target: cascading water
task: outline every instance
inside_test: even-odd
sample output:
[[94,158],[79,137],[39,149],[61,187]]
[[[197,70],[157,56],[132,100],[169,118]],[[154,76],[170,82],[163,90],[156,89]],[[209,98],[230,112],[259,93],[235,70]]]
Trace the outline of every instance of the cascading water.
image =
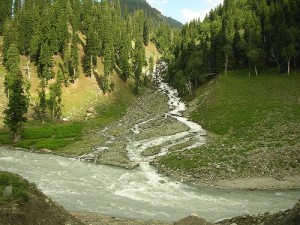
[[[167,177],[160,175],[149,163],[155,156],[142,156],[141,152],[150,147],[163,145],[158,155],[163,155],[167,153],[169,148],[177,144],[191,140],[190,145],[183,150],[204,144],[206,132],[198,125],[181,116],[180,112],[184,110],[185,106],[178,97],[176,92],[158,77],[157,78],[160,88],[168,94],[171,110],[164,116],[174,118],[187,126],[190,130],[171,135],[139,140],[135,140],[134,135],[138,135],[141,131],[140,127],[158,118],[155,117],[138,123],[130,127],[132,136],[127,136],[127,149],[129,158],[140,165],[136,170],[129,170],[83,162],[77,160],[51,155],[43,155],[9,149],[0,146],[0,170],[12,172],[19,174],[30,181],[35,183],[42,191],[70,211],[78,211],[97,212],[120,217],[141,219],[145,220],[156,219],[175,221],[192,213],[196,213],[207,220],[212,221],[248,213],[261,213],[269,211],[273,212],[292,207],[300,195],[300,191],[269,192],[265,191],[230,191],[205,188],[200,189],[190,185],[183,184]],[[109,151],[109,146],[102,146],[85,158],[92,157],[103,151]],[[107,129],[102,132],[110,139],[108,143],[119,141],[106,133]]]

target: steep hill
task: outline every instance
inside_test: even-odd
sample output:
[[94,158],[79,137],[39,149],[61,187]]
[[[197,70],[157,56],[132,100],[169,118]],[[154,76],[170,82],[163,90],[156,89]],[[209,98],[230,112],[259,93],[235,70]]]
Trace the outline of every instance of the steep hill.
[[149,5],[146,0],[124,0],[120,1],[123,14],[126,10],[131,13],[133,13],[137,10],[140,9],[144,11],[145,15],[149,16],[150,17],[155,21],[160,22],[166,22],[173,28],[181,28],[182,26],[182,24],[178,21],[170,17],[168,17],[164,16],[161,12],[154,8]]

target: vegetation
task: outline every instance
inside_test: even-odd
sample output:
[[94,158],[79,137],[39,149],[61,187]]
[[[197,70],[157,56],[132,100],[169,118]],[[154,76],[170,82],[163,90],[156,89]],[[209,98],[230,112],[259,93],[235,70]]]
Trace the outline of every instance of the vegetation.
[[31,150],[36,151],[47,149],[59,154],[74,155],[80,155],[80,153],[84,153],[90,151],[94,146],[102,142],[100,137],[95,138],[91,135],[93,132],[97,132],[108,124],[121,118],[125,113],[128,106],[124,103],[115,104],[114,102],[104,106],[100,106],[96,109],[97,113],[97,116],[86,121],[70,122],[62,122],[50,120],[45,121],[42,125],[39,121],[29,121],[25,123],[21,133],[22,140],[14,144],[11,140],[11,134],[4,130],[5,129],[0,130],[0,143]]
[[29,186],[27,182],[24,181],[18,177],[11,174],[7,172],[4,172],[0,171],[0,194],[1,192],[2,193],[6,186],[11,186],[13,187],[11,196],[4,196],[1,194],[0,197],[0,205],[11,201],[27,201],[28,197],[28,190]]
[[209,131],[209,141],[207,145],[194,149],[183,152],[172,153],[160,159],[160,163],[167,168],[174,169],[179,169],[183,171],[199,171],[211,168],[211,174],[215,176],[227,177],[260,176],[267,174],[277,175],[281,173],[289,173],[289,169],[297,166],[297,153],[300,141],[299,131],[300,118],[298,89],[299,90],[300,75],[299,71],[292,72],[289,77],[282,76],[276,69],[266,70],[261,72],[260,76],[249,77],[247,70],[242,71],[228,72],[227,76],[223,75],[201,87],[197,92],[194,104],[197,106],[190,114],[191,119],[196,122],[203,125],[204,129]]
[[28,100],[25,95],[23,88],[23,80],[22,75],[19,69],[19,56],[17,48],[13,43],[8,51],[8,59],[6,62],[6,66],[8,73],[5,77],[4,85],[6,94],[8,98],[8,103],[7,107],[4,111],[5,116],[4,123],[8,126],[9,130],[13,132],[14,142],[18,141],[20,138],[20,132],[22,124],[26,119],[24,116],[28,109]]
[[[34,117],[40,119],[43,124],[49,119],[58,120],[62,117],[64,92],[70,85],[77,82],[80,74],[85,73],[87,77],[95,78],[104,95],[115,91],[115,83],[112,76],[115,70],[124,82],[135,82],[133,90],[136,95],[147,79],[145,75],[147,60],[145,54],[145,45],[149,45],[149,40],[155,35],[154,18],[150,14],[155,9],[150,9],[148,4],[144,1],[141,9],[126,11],[124,3],[117,0],[100,2],[91,0],[81,1],[58,0],[54,1],[35,0],[21,1],[7,0],[0,11],[1,17],[0,35],[4,37],[0,47],[3,48],[3,64],[7,68],[8,74],[5,78],[5,88],[7,96],[13,98],[15,94],[19,93],[19,103],[9,102],[8,110],[5,111],[8,118],[6,124],[14,133],[15,141],[20,140],[20,125],[27,117],[26,112],[29,105],[33,108],[35,113]],[[13,84],[13,80],[9,70],[12,62],[17,62],[10,53],[10,46],[14,46],[16,55],[28,60],[22,74],[29,78],[19,83],[19,91],[9,96]],[[39,87],[32,87],[31,74],[38,73]],[[21,109],[19,119],[13,117],[8,112],[18,112],[17,105]],[[149,16],[143,12],[143,7],[149,8]],[[23,65],[15,65],[16,70],[21,70]],[[166,23],[164,19],[159,18],[159,24]],[[104,68],[99,70],[99,63],[103,64]],[[38,94],[33,94],[36,89]],[[34,63],[36,67],[30,66]]]
[[226,75],[228,70],[244,69],[248,69],[249,76],[253,74],[259,75],[263,69],[277,67],[281,73],[290,74],[290,71],[296,69],[299,64],[300,41],[299,37],[300,29],[300,22],[297,16],[300,12],[300,1],[290,0],[225,0],[223,5],[219,6],[208,14],[203,22],[195,20],[184,26],[181,32],[181,38],[175,41],[172,53],[173,57],[168,57],[169,67],[168,81],[177,88],[182,95],[193,95],[193,91],[212,77],[223,71]]

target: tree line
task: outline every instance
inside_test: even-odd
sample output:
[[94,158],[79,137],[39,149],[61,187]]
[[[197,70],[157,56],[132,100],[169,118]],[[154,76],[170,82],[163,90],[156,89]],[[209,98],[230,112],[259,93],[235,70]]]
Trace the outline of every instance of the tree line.
[[[36,66],[39,80],[38,97],[35,108],[36,115],[44,122],[49,114],[53,119],[61,117],[61,105],[62,85],[67,86],[78,79],[80,60],[86,76],[92,77],[97,74],[100,78],[102,91],[105,93],[113,91],[114,85],[110,78],[114,69],[125,83],[131,77],[134,81],[134,93],[138,94],[144,79],[143,69],[147,64],[145,53],[145,48],[149,43],[150,39],[158,43],[165,42],[156,35],[160,27],[171,26],[164,22],[155,25],[152,18],[146,15],[143,10],[136,10],[132,12],[128,10],[122,10],[120,0],[104,0],[100,1],[90,0],[2,0],[0,4],[0,34],[3,38],[3,63],[8,72],[5,78],[5,90],[9,101],[5,114],[5,122],[15,135],[15,140],[19,139],[20,125],[25,119],[25,115],[28,109],[30,101],[30,83],[28,79],[23,78],[20,69],[20,55],[26,55],[29,60],[25,73],[30,76],[29,62],[34,62]],[[98,59],[102,60],[104,67],[103,75],[96,71]],[[63,62],[55,65],[54,56],[60,56]],[[80,59],[79,48],[82,44],[85,54]],[[153,57],[149,61],[153,68]],[[48,82],[52,79],[56,82]]]
[[288,74],[299,65],[300,54],[300,1],[294,0],[224,0],[223,4],[210,11],[203,21],[195,20],[185,25],[181,32],[179,40],[175,44],[171,57],[167,58],[169,65],[169,71],[168,78],[171,84],[175,86],[182,95],[192,94],[193,89],[202,84],[213,76],[221,72],[227,73],[228,70],[239,69],[247,69],[250,74],[259,74],[259,70],[264,68],[277,67],[280,72]]

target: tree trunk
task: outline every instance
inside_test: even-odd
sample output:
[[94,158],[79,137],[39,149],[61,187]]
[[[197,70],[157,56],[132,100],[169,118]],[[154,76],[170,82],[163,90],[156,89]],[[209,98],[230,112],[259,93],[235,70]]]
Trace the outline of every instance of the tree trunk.
[[192,96],[192,85],[191,81],[188,81],[187,86],[189,94]]
[[249,77],[251,76],[251,68],[250,59],[249,59],[248,63]]
[[19,135],[16,131],[16,133],[14,133],[14,138],[13,142],[15,143],[19,141],[20,141],[20,133]]
[[225,58],[225,76],[227,76],[228,60],[228,55],[226,55]]
[[272,56],[277,64],[279,71],[281,71],[281,69],[280,65],[278,61],[278,57],[277,59],[274,53],[272,53]]
[[14,138],[13,142],[18,142],[20,139],[20,122],[17,123],[17,128],[15,132],[14,133]]
[[26,66],[27,73],[29,80],[31,78],[30,67],[29,68],[30,62],[30,58]]
[[291,60],[289,58],[288,63],[288,75],[290,75],[290,62]]
[[256,75],[258,75],[257,68],[255,64],[255,71]]
[[91,55],[90,62],[90,77],[93,78],[93,60]]

